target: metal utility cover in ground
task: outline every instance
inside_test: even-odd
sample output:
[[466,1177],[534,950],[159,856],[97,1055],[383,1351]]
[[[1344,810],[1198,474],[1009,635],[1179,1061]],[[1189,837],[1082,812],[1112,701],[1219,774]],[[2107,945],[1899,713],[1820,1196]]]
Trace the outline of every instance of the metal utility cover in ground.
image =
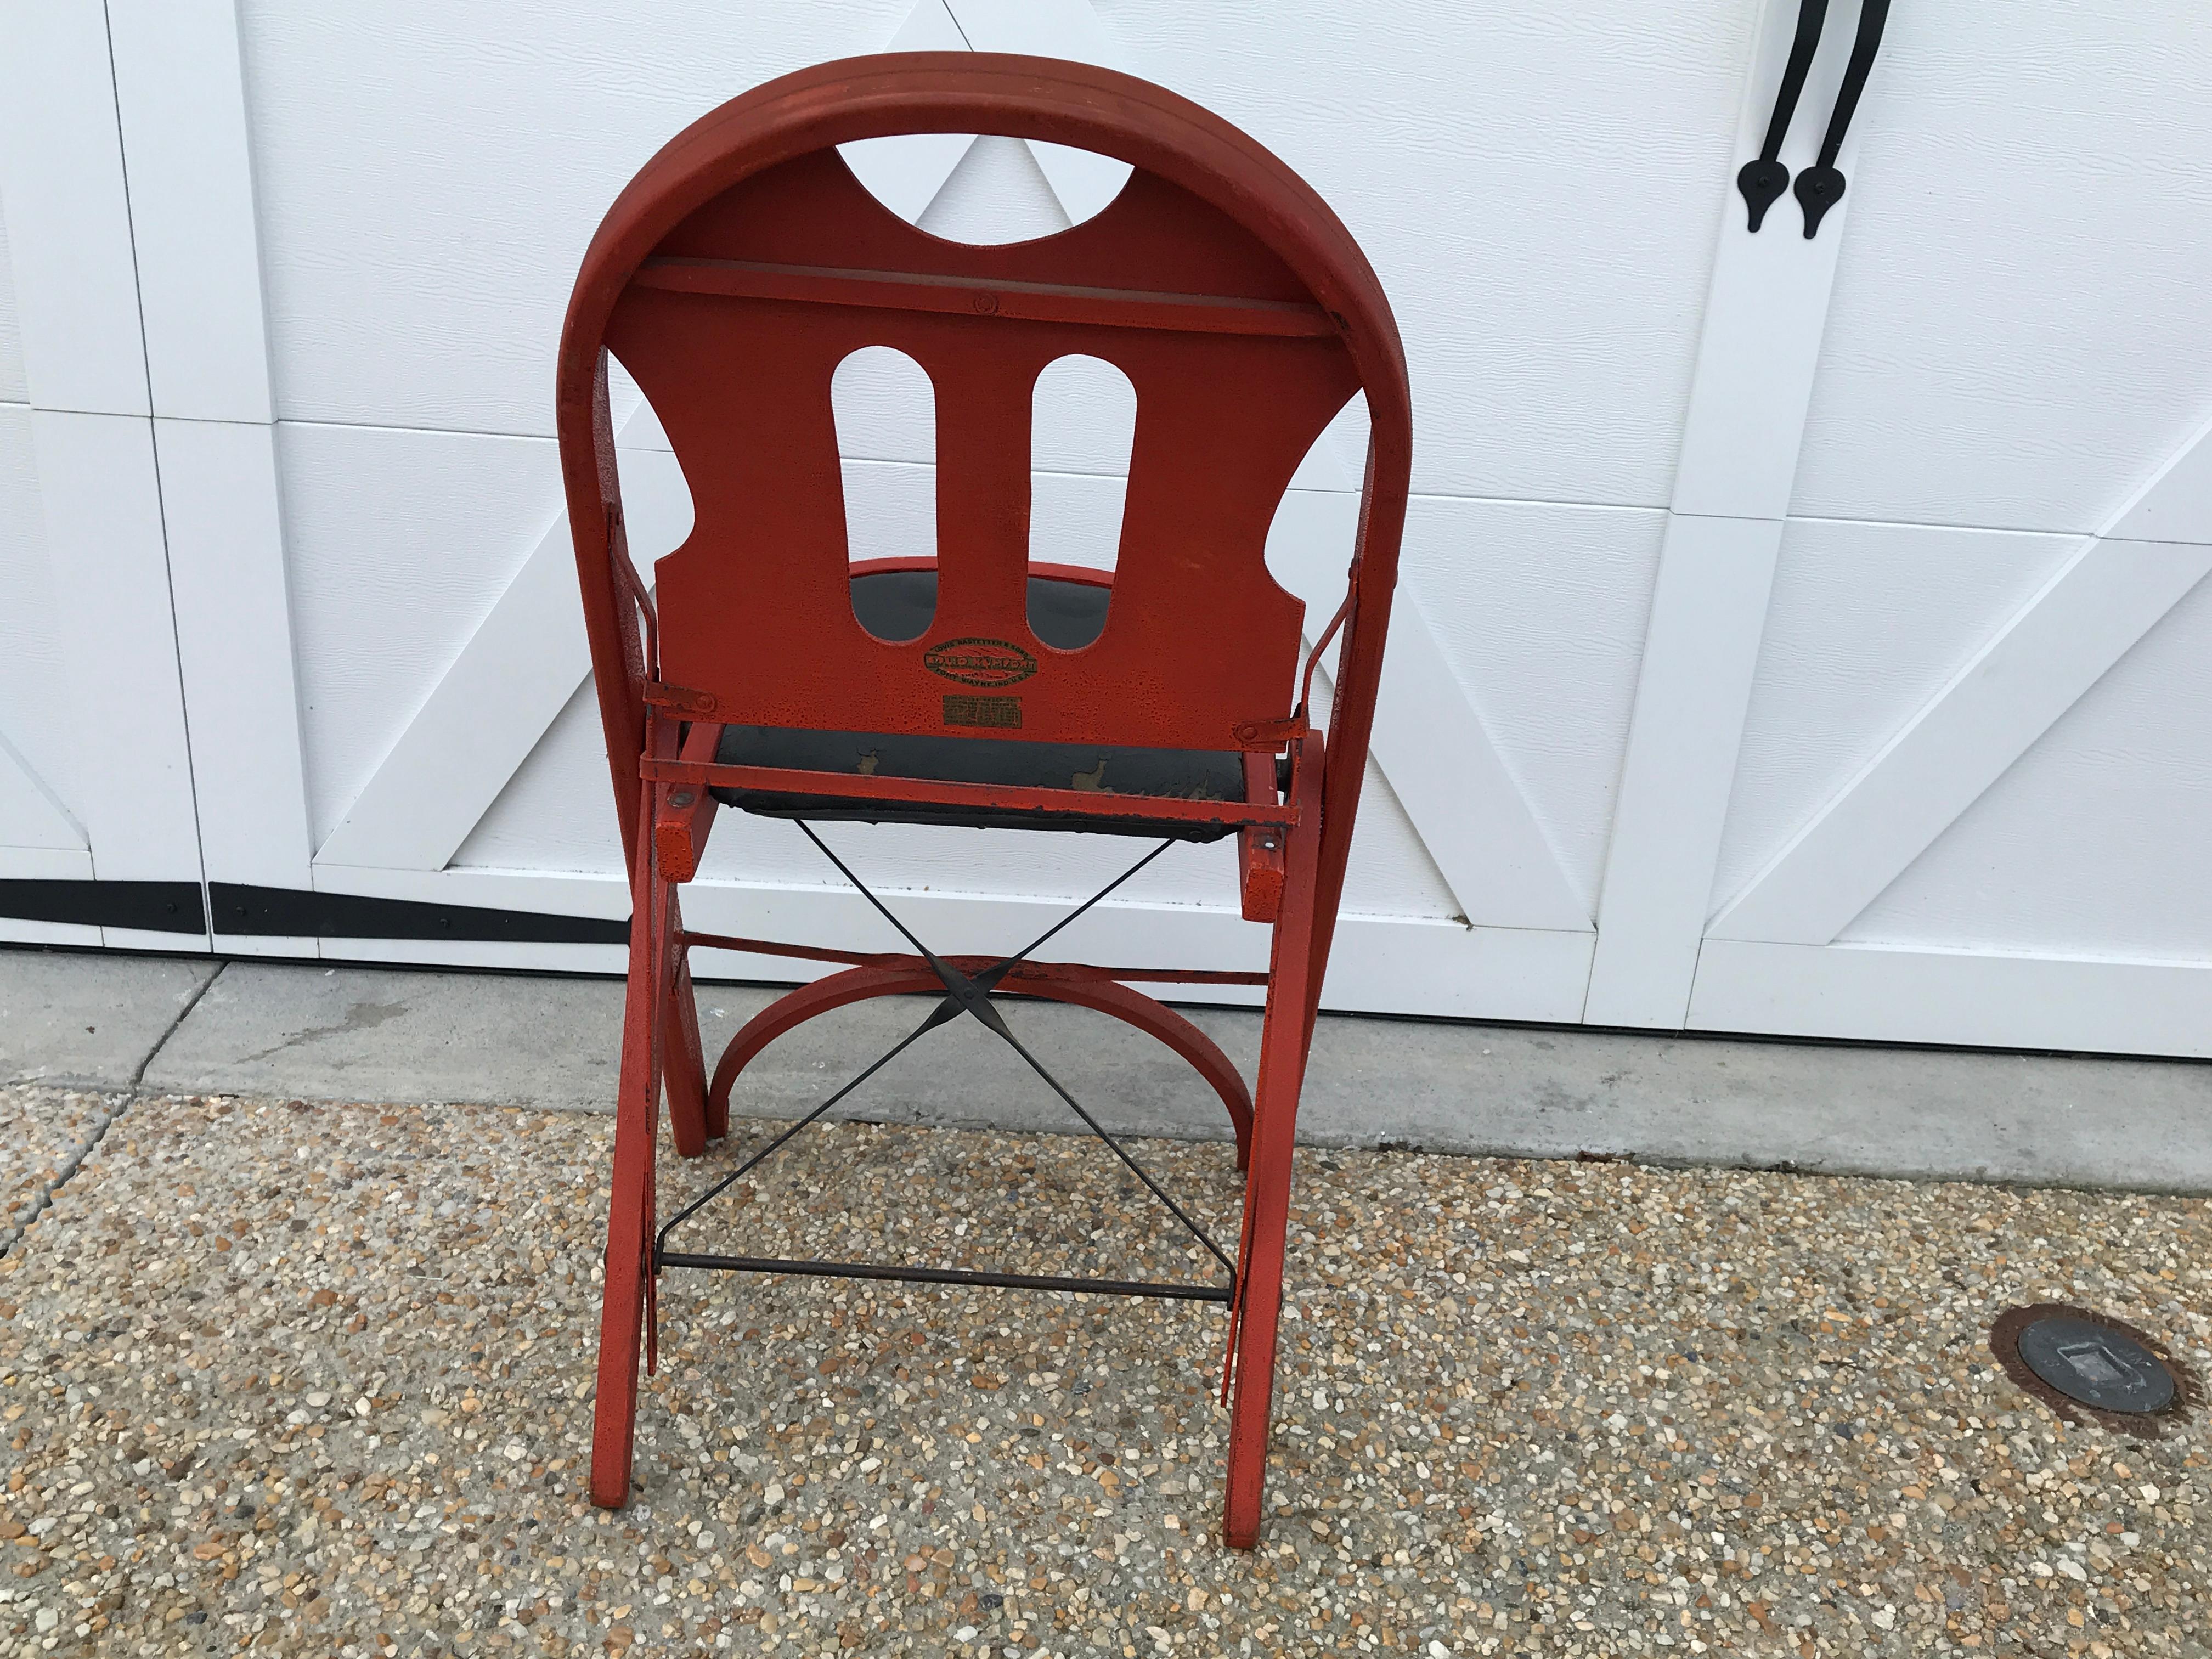
[[2175,1395],[2174,1378],[2155,1355],[2131,1337],[2092,1319],[2056,1314],[2036,1321],[2021,1330],[2017,1340],[2020,1356],[2041,1380],[2069,1398],[2101,1410],[2134,1413],[2154,1413],[2171,1405]]

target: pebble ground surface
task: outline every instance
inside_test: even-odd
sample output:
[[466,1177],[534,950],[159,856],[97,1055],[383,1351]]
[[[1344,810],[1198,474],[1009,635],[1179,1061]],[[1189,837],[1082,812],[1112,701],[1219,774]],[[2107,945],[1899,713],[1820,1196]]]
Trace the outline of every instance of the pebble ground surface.
[[[660,1370],[641,1402],[635,1502],[617,1516],[585,1504],[608,1121],[483,1108],[135,1097],[0,1266],[0,1656],[630,1654],[1110,1656],[1396,1653],[2204,1656],[2212,1624],[2212,1499],[2201,1419],[2144,1441],[2064,1423],[2008,1382],[1984,1340],[2004,1306],[2046,1298],[2100,1307],[2157,1333],[2201,1372],[2212,1352],[2212,1205],[2196,1200],[1383,1153],[1301,1153],[1268,1522],[1257,1553],[1226,1553],[1215,1534],[1227,1419],[1215,1402],[1223,1316],[1210,1306],[672,1273],[661,1294]],[[816,1128],[696,1223],[693,1247],[1199,1276],[1104,1150],[1082,1139],[849,1125]],[[1237,1186],[1224,1146],[1151,1142],[1141,1154],[1229,1240]],[[665,1214],[738,1155],[719,1148],[701,1165],[663,1163]],[[0,1091],[6,1119],[51,1110],[51,1091]]]
[[55,1089],[0,1090],[0,1249],[6,1249],[40,1210],[50,1191],[63,1179],[80,1150],[94,1141],[114,1102],[98,1094]]

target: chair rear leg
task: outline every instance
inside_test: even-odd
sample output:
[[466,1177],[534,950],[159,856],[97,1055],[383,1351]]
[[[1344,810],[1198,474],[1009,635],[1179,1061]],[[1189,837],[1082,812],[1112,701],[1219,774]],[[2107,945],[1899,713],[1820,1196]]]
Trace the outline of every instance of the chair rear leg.
[[1316,997],[1312,986],[1325,964],[1325,951],[1317,951],[1316,897],[1321,825],[1318,754],[1310,752],[1299,769],[1301,820],[1288,836],[1285,896],[1273,944],[1267,1003],[1254,1107],[1237,1302],[1232,1310],[1233,1395],[1224,1509],[1224,1541],[1231,1549],[1253,1549],[1258,1540],[1263,1510],[1297,1112],[1313,1026]]
[[726,1097],[718,1112],[709,1097],[696,998],[689,967],[689,951],[680,945],[682,922],[679,901],[671,890],[669,939],[673,945],[672,984],[665,999],[662,1024],[662,1044],[665,1072],[664,1081],[672,1135],[678,1154],[688,1158],[702,1155],[709,1140],[721,1138],[727,1133]]
[[668,983],[663,927],[670,908],[664,902],[635,905],[617,1102],[596,1394],[591,1475],[592,1500],[601,1508],[622,1508],[629,1501],[640,1359],[654,1207],[654,1159],[660,1077],[659,1033],[665,1029]]

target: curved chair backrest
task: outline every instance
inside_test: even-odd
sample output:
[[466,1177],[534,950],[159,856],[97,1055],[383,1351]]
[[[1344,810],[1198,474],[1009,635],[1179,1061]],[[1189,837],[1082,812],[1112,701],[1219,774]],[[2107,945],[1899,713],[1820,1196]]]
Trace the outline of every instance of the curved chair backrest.
[[[1262,555],[1272,514],[1304,452],[1355,391],[1367,392],[1373,438],[1340,702],[1380,652],[1411,447],[1402,350],[1382,289],[1351,236],[1317,195],[1278,160],[1224,121],[1152,84],[1088,65],[989,54],[922,52],[846,60],[787,76],[724,105],[670,142],[617,199],[589,248],[571,301],[559,359],[558,419],[568,500],[617,788],[635,776],[644,670],[617,556],[625,562],[605,386],[610,349],[645,389],[690,484],[695,529],[656,568],[661,681],[708,696],[717,720],[833,730],[946,733],[948,710],[974,708],[979,683],[1018,704],[985,735],[1215,750],[1237,747],[1239,724],[1281,720],[1292,709],[1303,605],[1270,580]],[[852,606],[830,377],[846,356],[876,344],[908,353],[934,383],[938,439],[938,603],[923,637],[895,644],[865,631]],[[1070,353],[1103,357],[1128,375],[1138,411],[1113,597],[1103,635],[1078,651],[1038,641],[1028,624],[1030,415],[1038,372]],[[1117,199],[1086,223],[1031,242],[979,247],[937,239],[898,219],[859,185],[834,146],[878,136],[938,131],[994,133],[1074,145],[1127,161],[1135,170]]]

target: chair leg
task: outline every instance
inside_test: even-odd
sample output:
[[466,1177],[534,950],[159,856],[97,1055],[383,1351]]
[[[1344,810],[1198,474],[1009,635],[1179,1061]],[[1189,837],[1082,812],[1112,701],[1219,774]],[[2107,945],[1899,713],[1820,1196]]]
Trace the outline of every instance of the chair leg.
[[1272,1017],[1285,1028],[1283,1039],[1263,1054],[1245,1203],[1246,1217],[1236,1319],[1234,1383],[1224,1514],[1224,1539],[1229,1548],[1255,1548],[1261,1521],[1267,1461],[1297,1097],[1302,1079],[1296,1009],[1284,1008]]
[[[634,904],[605,1258],[591,1473],[592,1502],[604,1509],[626,1506],[630,1492],[640,1360],[654,1208],[654,1158],[660,1077],[659,1034],[664,1028],[668,985],[665,945],[669,908],[664,901]],[[640,860],[650,859],[649,838]]]
[[[709,1103],[696,997],[690,972],[688,950],[674,944],[671,988],[664,1008],[662,1042],[665,1068],[665,1083],[672,1133],[678,1154],[687,1158],[702,1156],[708,1141],[726,1135],[726,1100],[718,1115]],[[669,898],[670,921],[667,937],[672,942],[680,939],[682,926],[680,902],[672,889]]]
[[1255,1547],[1262,1519],[1297,1113],[1312,1029],[1316,994],[1311,984],[1325,965],[1325,950],[1316,950],[1316,907],[1321,823],[1318,755],[1310,755],[1301,769],[1301,821],[1290,836],[1284,903],[1273,939],[1267,1014],[1262,1034],[1236,1305],[1232,1310],[1233,1396],[1223,1523],[1224,1544],[1238,1550]]

